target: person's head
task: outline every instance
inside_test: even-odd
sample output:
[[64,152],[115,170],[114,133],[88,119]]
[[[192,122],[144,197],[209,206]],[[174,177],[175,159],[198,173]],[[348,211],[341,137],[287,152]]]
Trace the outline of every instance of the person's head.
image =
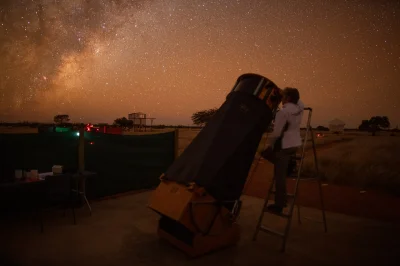
[[282,103],[284,104],[289,102],[292,103],[297,104],[300,98],[300,96],[299,92],[296,88],[286,87],[283,91]]

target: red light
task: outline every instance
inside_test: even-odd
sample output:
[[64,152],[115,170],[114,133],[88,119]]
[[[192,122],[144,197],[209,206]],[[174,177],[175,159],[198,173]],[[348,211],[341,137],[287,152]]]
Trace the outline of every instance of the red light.
[[95,142],[90,142],[90,145],[93,145],[94,143]]

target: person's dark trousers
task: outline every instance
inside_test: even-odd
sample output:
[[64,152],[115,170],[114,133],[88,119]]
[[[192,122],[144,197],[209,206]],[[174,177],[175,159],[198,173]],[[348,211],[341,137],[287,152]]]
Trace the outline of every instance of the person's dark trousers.
[[274,164],[274,168],[275,190],[276,190],[275,195],[275,205],[280,208],[284,208],[286,201],[286,182],[289,164],[291,157],[296,154],[297,149],[295,146],[294,148],[280,149],[282,150],[275,151],[269,156],[268,156],[267,160]]

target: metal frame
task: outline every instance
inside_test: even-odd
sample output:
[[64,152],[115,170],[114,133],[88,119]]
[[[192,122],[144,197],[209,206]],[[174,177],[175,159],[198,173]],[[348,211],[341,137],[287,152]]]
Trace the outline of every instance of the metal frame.
[[285,228],[284,232],[278,232],[262,225],[264,215],[271,194],[273,194],[273,188],[275,183],[275,179],[273,179],[263,206],[262,211],[259,217],[256,229],[253,237],[253,241],[255,241],[257,237],[260,230],[264,232],[270,233],[282,237],[283,239],[281,250],[283,253],[285,250],[288,236],[293,215],[294,205],[297,205],[298,211],[298,221],[300,225],[301,223],[300,206],[296,202],[298,191],[299,182],[302,178],[301,177],[305,154],[306,149],[306,145],[309,137],[309,133],[311,133],[311,139],[316,170],[316,177],[307,179],[305,180],[316,180],[318,184],[319,189],[319,193],[321,204],[322,217],[324,226],[324,231],[327,232],[327,227],[325,211],[324,203],[323,198],[322,187],[320,178],[318,162],[314,136],[311,124],[312,112],[312,108],[304,108],[305,111],[309,111],[307,122],[306,133],[305,138],[303,142],[301,155],[300,162],[297,173],[294,194],[288,194],[285,196],[293,198],[293,203],[290,205],[288,213],[274,214],[288,219]]
[[86,181],[87,177],[84,172],[79,172],[75,174],[74,173],[73,178],[75,178],[76,183],[75,181],[76,188],[72,189],[72,192],[76,193],[79,196],[81,196],[81,201],[83,197],[84,202],[83,204],[87,206],[89,210],[90,216],[92,216],[92,208],[87,198],[86,193]]

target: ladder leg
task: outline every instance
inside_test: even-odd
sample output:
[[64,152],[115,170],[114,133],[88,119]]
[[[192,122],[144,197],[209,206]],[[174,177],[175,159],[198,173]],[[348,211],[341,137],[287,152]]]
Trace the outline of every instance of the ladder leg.
[[311,127],[311,129],[312,141],[314,157],[314,161],[316,169],[316,175],[317,183],[319,191],[319,195],[320,199],[322,216],[323,220],[324,227],[324,231],[327,232],[327,224],[326,219],[325,208],[323,198],[322,186],[321,179],[319,172],[319,167],[318,163],[317,156],[315,141],[313,132]]
[[287,239],[289,231],[291,224],[292,215],[294,207],[294,205],[293,204],[290,208],[288,220],[286,225],[284,233],[283,238],[281,249],[281,252],[283,252],[285,251]]
[[294,200],[289,209],[287,224],[286,225],[283,236],[283,240],[281,248],[281,252],[284,252],[286,247],[287,237],[288,237],[292,219],[294,207],[295,207],[296,204],[298,208],[298,218],[300,222],[300,206],[296,203],[298,190],[299,183],[302,164],[302,161],[300,167],[298,171],[298,175],[296,179],[296,183],[294,193]]
[[[264,211],[268,203],[270,195],[271,192],[274,184],[274,178],[272,178],[272,182],[270,187],[268,191],[266,199],[265,199],[263,207],[257,223],[256,229],[253,236],[253,241],[255,241],[259,232],[260,227],[262,223],[265,211],[264,213]],[[254,174],[261,160],[261,154],[259,158],[251,176]],[[268,134],[267,133],[266,139],[268,138]],[[264,145],[265,147],[265,142]]]
[[253,236],[253,240],[254,242],[257,238],[260,228],[262,224],[263,219],[265,212],[265,210],[267,206],[270,196],[272,190],[275,182],[275,180],[273,177],[271,184],[271,185],[268,191],[267,196],[265,199],[260,215],[258,220],[255,232]]
[[[300,205],[297,203],[298,189],[301,173],[301,168],[302,166],[300,166],[297,177],[296,182],[294,194],[294,200],[289,209],[288,218],[284,233],[283,238],[281,249],[281,252],[285,252],[287,240],[289,233],[289,232],[291,225],[293,214],[293,213],[295,206],[296,205],[298,209],[298,222],[301,223],[300,216]],[[304,153],[303,156],[304,158]],[[303,157],[302,160],[303,162]],[[301,164],[302,165],[302,161]]]
[[302,149],[302,153],[300,163],[296,180],[296,183],[294,193],[294,201],[290,208],[289,213],[287,224],[285,229],[281,251],[284,252],[286,247],[287,238],[289,234],[289,229],[290,229],[293,212],[294,206],[295,205],[297,200],[298,188],[303,166],[305,154],[306,146],[309,134],[310,129],[311,117],[311,112],[309,112],[309,116],[308,116],[306,132],[305,138]]
[[297,204],[297,208],[298,220],[298,224],[301,224],[301,217],[300,210],[300,206],[301,205]]
[[295,200],[294,198],[295,202],[294,200],[293,204],[296,204],[297,208],[297,213],[298,223],[300,226],[301,222],[301,216],[300,205],[297,200],[298,195],[299,191],[298,191]]
[[[293,204],[296,204],[297,208],[298,224],[301,224],[301,216],[300,205],[297,200],[298,194],[297,194],[295,200],[294,198],[295,202],[294,200]],[[304,156],[304,154],[301,154],[301,158],[305,157]],[[301,176],[301,173],[297,173],[300,174]],[[298,193],[300,192],[296,192]]]

